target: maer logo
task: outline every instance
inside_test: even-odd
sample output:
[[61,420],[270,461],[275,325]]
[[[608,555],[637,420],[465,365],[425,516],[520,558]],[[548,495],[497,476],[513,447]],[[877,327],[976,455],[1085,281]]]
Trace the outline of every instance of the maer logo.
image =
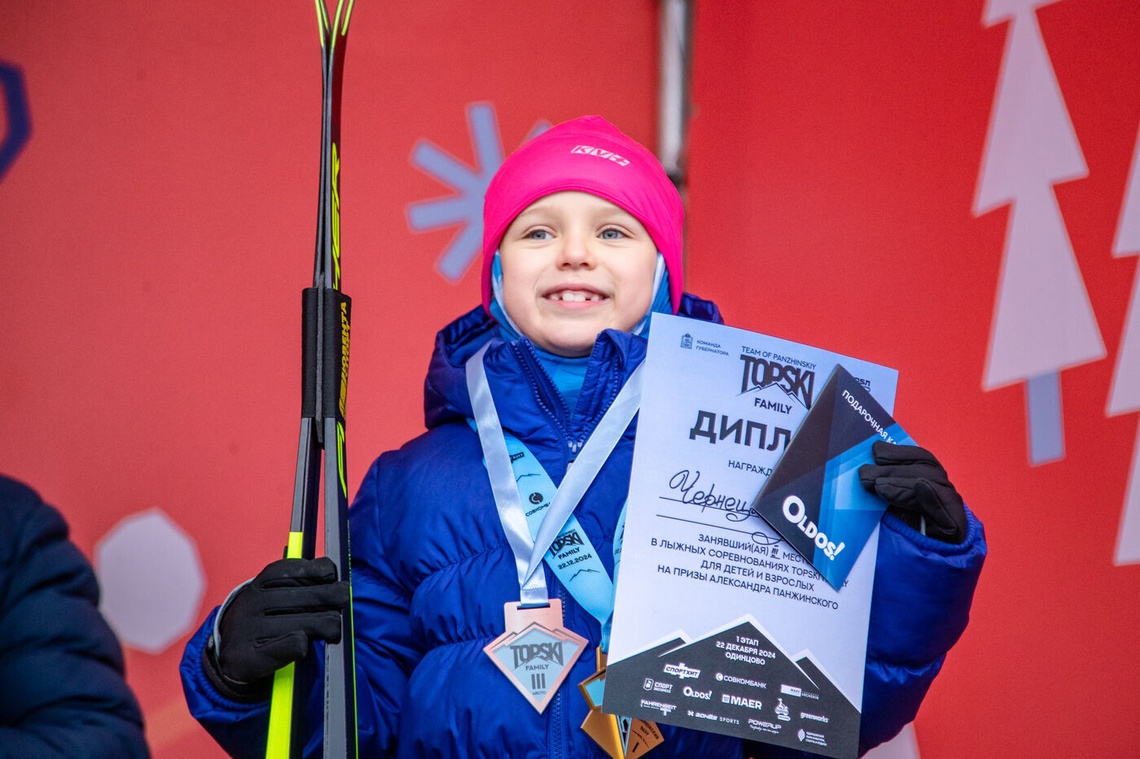
[[744,365],[742,374],[741,393],[759,390],[775,385],[792,398],[798,401],[807,409],[811,408],[815,375],[813,371],[742,353],[740,357]]

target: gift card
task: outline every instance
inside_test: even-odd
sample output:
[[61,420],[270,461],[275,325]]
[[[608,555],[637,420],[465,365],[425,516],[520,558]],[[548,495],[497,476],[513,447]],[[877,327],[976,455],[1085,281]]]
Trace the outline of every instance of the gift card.
[[753,503],[753,508],[834,587],[839,590],[873,531],[877,526],[887,505],[878,495],[865,489],[858,477],[859,467],[874,463],[870,446],[880,440],[900,444],[914,443],[855,377],[841,366],[837,366],[808,412]]

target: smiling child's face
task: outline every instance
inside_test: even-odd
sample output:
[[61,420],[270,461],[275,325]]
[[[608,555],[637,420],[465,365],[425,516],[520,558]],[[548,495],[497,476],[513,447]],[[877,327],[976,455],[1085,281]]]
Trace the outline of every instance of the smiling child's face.
[[598,333],[607,328],[629,331],[647,314],[652,300],[657,248],[642,224],[632,215],[612,203],[585,192],[567,191],[545,196],[523,210],[509,226],[498,247],[502,269],[503,305],[518,329],[540,348],[557,355],[570,357],[589,355]]

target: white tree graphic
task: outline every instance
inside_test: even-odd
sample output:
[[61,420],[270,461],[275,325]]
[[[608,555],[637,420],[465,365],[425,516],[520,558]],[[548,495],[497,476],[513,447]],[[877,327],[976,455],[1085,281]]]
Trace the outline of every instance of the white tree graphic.
[[1004,258],[998,288],[983,387],[987,391],[1018,382],[1026,382],[1030,464],[1037,465],[1064,457],[1060,372],[1064,369],[1105,357],[1105,350],[1052,185],[1086,176],[1087,169],[1038,27],[1035,9],[1057,0],[988,0],[983,18],[985,26],[1011,21],[984,154],[974,211],[977,216],[1005,205],[1011,206]]
[[[1108,416],[1140,411],[1140,267],[1138,267],[1118,354],[1106,412]],[[1115,564],[1140,563],[1140,428],[1134,449],[1115,555]],[[1140,134],[1138,136],[1114,246],[1114,255],[1118,257],[1140,254]]]

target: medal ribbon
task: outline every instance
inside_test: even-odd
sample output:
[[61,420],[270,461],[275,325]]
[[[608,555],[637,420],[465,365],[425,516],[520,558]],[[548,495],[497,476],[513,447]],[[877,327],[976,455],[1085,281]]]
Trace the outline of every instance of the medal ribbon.
[[[545,561],[574,598],[602,625],[602,649],[608,650],[609,625],[614,607],[614,584],[591,541],[575,516],[571,514],[545,554]],[[536,535],[558,490],[549,476],[526,446],[509,432],[504,435],[514,477],[524,493],[529,492],[531,496],[522,498],[523,502],[532,504],[526,518],[531,533]],[[613,549],[615,579],[620,562],[621,543],[626,507],[624,502],[616,525]]]
[[[500,520],[515,558],[520,588],[520,599],[524,606],[538,606],[549,602],[544,573],[537,570],[544,558],[575,599],[602,624],[605,638],[613,608],[613,582],[573,512],[637,412],[640,403],[642,366],[635,369],[567,472],[560,487],[555,488],[549,476],[522,442],[502,429],[486,377],[483,358],[488,346],[484,346],[466,363],[466,379],[475,417],[473,426],[478,433]],[[620,557],[620,537],[624,524],[625,509],[623,505],[614,541],[615,575]],[[529,514],[520,495],[519,483],[526,481],[525,488],[539,502],[530,504]]]

